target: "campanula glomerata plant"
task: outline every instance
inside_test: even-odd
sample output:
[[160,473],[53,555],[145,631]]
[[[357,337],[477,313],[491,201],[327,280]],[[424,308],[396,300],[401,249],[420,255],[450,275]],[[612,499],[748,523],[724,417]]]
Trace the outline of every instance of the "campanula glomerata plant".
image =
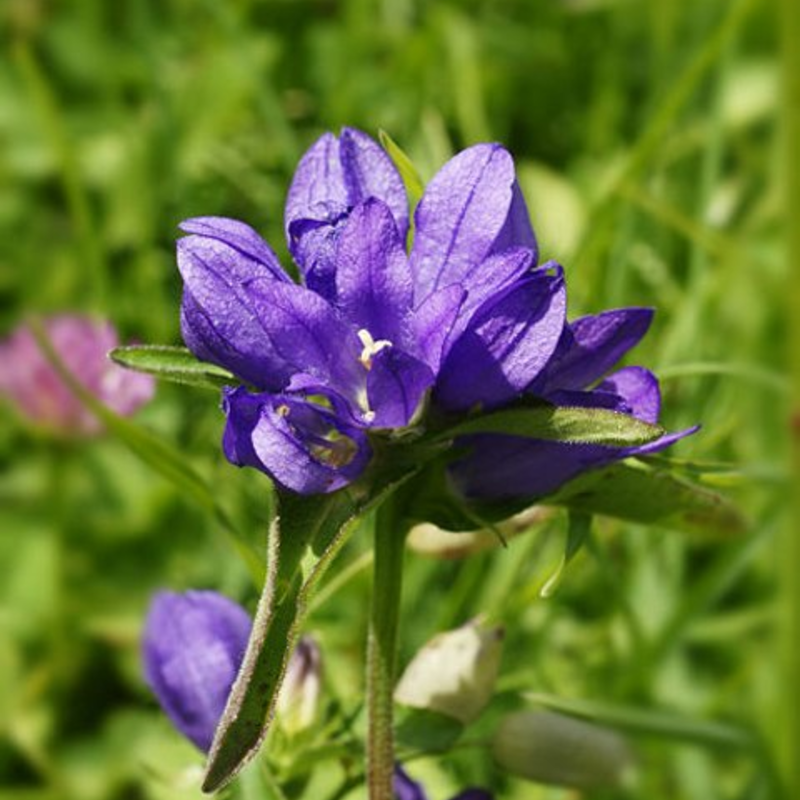
[[[181,326],[187,348],[121,348],[113,357],[129,366],[170,378],[222,387],[223,451],[230,463],[263,471],[274,483],[278,510],[271,526],[266,582],[253,620],[237,605],[210,592],[158,596],[148,619],[143,653],[148,681],[176,726],[208,755],[204,790],[222,787],[257,752],[277,710],[284,673],[296,671],[305,646],[299,636],[305,608],[317,583],[360,520],[371,519],[374,530],[374,584],[366,674],[367,738],[362,776],[372,800],[424,798],[424,792],[398,765],[394,741],[393,698],[405,535],[414,523],[431,521],[456,531],[492,524],[534,503],[560,503],[585,527],[595,511],[649,522],[701,501],[661,479],[658,500],[645,497],[653,469],[621,462],[661,451],[697,429],[668,433],[659,425],[660,397],[658,379],[644,367],[616,365],[646,334],[654,312],[647,308],[622,308],[568,321],[565,270],[556,261],[539,262],[539,249],[510,154],[499,144],[477,144],[457,154],[417,193],[418,179],[404,154],[387,138],[383,146],[357,130],[345,128],[339,136],[323,134],[302,157],[288,192],[283,226],[294,265],[286,268],[259,234],[245,222],[211,215],[183,221],[176,258],[183,282]],[[491,680],[481,681],[481,696],[462,705],[481,711],[491,697],[498,662],[494,658]],[[453,745],[472,716],[449,718]],[[477,674],[478,665],[462,654],[464,676]],[[608,475],[602,494],[592,490],[592,476]],[[404,680],[402,697],[424,697]],[[489,797],[481,790],[468,790],[461,798]],[[447,681],[457,687],[461,678],[449,668]],[[580,493],[569,493],[575,479],[582,480]]]

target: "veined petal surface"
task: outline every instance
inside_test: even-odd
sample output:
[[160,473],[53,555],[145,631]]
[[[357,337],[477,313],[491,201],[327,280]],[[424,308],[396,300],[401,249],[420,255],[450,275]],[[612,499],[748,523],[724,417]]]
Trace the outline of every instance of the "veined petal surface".
[[470,278],[492,249],[507,221],[512,202],[515,181],[513,160],[508,152],[498,144],[479,144],[461,152],[445,164],[428,185],[415,213],[415,238],[410,258],[415,280],[417,305],[434,291],[452,284],[458,284],[469,290]]
[[566,294],[562,272],[559,268],[553,275],[550,270],[537,270],[516,282],[480,307],[448,352],[437,380],[435,399],[442,407],[450,411],[464,411],[479,403],[486,408],[494,407],[515,398],[536,376],[547,363],[555,349],[563,328],[566,308]]
[[337,305],[344,317],[358,329],[367,330],[374,340],[386,340],[397,343],[401,340],[406,319],[411,311],[413,300],[413,288],[408,261],[391,210],[380,200],[370,198],[355,208],[344,226],[338,241],[336,259]]
[[603,376],[631,349],[637,344],[649,329],[653,316],[653,309],[632,307],[607,311],[578,319],[566,327],[553,359],[531,389],[534,394],[544,394],[555,389],[583,389]]

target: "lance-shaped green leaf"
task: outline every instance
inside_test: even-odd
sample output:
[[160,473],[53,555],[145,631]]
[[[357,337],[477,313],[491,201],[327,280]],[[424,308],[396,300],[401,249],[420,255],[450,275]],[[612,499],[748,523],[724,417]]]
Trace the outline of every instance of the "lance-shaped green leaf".
[[559,493],[542,501],[590,514],[600,514],[643,524],[653,524],[691,532],[728,536],[742,533],[748,525],[734,504],[722,495],[681,478],[667,470],[656,468],[641,462],[629,461],[594,472],[588,473],[568,483]]
[[296,642],[309,600],[319,581],[360,519],[400,485],[419,467],[398,457],[386,460],[381,470],[368,472],[362,480],[348,488],[328,495],[300,496],[284,491],[278,491],[278,515],[270,528],[267,580],[257,608],[251,635],[241,668],[230,694],[210,751],[203,786],[203,791],[212,792],[225,785],[258,750],[266,734],[274,712],[277,697],[289,657]]
[[713,720],[691,718],[660,709],[632,707],[591,700],[566,698],[540,693],[524,693],[525,699],[533,704],[593,722],[642,736],[662,737],[711,747],[752,749],[757,746],[757,740],[750,731],[739,726]]
[[590,408],[542,406],[505,409],[475,417],[459,423],[436,435],[435,440],[449,439],[470,434],[491,433],[578,444],[589,444],[616,447],[629,447],[642,445],[655,440],[665,433],[661,426],[648,423],[629,415],[603,409]]
[[167,345],[131,345],[114,348],[108,355],[117,364],[130,369],[151,374],[159,378],[179,383],[211,389],[218,391],[222,386],[239,382],[230,372],[216,365],[198,360],[187,348]]

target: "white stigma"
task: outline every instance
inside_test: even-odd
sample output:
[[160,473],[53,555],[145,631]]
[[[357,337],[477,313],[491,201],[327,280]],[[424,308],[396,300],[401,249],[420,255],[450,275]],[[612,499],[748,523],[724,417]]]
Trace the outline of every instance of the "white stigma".
[[361,363],[367,370],[371,369],[372,363],[372,359],[376,354],[385,349],[394,346],[391,341],[383,339],[375,341],[370,332],[366,329],[360,329],[357,334],[363,346],[359,359]]

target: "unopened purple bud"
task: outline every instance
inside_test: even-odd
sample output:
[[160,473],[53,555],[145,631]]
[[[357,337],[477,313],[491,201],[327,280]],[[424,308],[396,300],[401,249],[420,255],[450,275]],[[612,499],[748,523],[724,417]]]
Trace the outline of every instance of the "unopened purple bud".
[[[91,436],[103,430],[100,422],[74,395],[58,374],[39,346],[29,326],[21,325],[5,340],[0,343],[0,393],[9,399],[23,417],[38,426],[63,435]],[[155,382],[151,376],[129,371],[111,362],[107,357],[108,352],[119,344],[117,333],[109,323],[77,315],[58,315],[43,321],[43,326],[46,334],[64,365],[84,387],[115,412],[128,416],[153,397]]]
[[207,752],[243,658],[251,628],[251,619],[242,607],[218,593],[210,591],[190,591],[183,594],[162,591],[155,596],[146,621],[143,642],[143,660],[146,680],[176,728],[202,750]]
[[315,640],[310,636],[301,637],[290,658],[276,705],[276,717],[282,729],[291,736],[311,727],[316,719],[321,691],[322,673],[322,662],[320,649]]

